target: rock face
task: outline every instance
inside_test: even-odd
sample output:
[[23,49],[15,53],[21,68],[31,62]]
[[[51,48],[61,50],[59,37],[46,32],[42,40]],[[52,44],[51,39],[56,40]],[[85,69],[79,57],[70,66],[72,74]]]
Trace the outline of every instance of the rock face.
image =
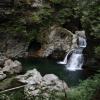
[[20,62],[16,60],[14,61],[11,60],[11,59],[7,59],[9,60],[6,60],[4,66],[2,70],[4,71],[2,72],[6,72],[10,74],[20,73],[22,69],[22,66]]
[[[54,26],[52,26],[49,30],[48,28],[46,33],[47,34],[45,34],[41,32],[41,33],[37,38],[38,41],[42,44],[41,47],[40,51],[36,51],[38,52],[38,57],[47,57],[52,54],[55,50],[62,51],[66,52],[69,51],[72,45],[73,35],[71,32],[64,28],[56,26],[55,24]],[[12,36],[8,36],[7,32],[5,35],[5,33],[1,35],[0,38],[0,52],[4,53],[6,56],[11,57],[24,57],[27,51],[29,46],[29,42],[26,42],[23,38],[16,36],[17,37]],[[36,52],[35,53],[36,55]]]
[[6,74],[3,73],[3,71],[0,71],[0,80],[2,80],[6,78]]
[[66,29],[55,25],[51,27],[48,32],[45,32],[48,34],[42,34],[42,32],[38,40],[40,41],[42,45],[41,49],[40,54],[39,56],[43,57],[47,57],[52,54],[55,50],[61,51],[65,51],[65,52],[69,51],[72,45],[73,35],[73,33],[72,33]]
[[8,57],[21,57],[25,55],[26,50],[28,46],[28,44],[24,38],[17,36],[10,35],[7,33],[2,33],[4,34],[0,34],[0,52]]
[[20,82],[30,84],[39,84],[41,82],[42,78],[41,74],[35,69],[27,71],[27,73],[23,75],[20,75],[16,78],[19,79]]
[[78,37],[79,36],[86,38],[85,31],[84,30],[82,31],[75,31],[75,33]]
[[68,87],[66,83],[59,79],[56,75],[52,74],[47,74],[43,77],[41,76],[39,72],[35,69],[28,71],[26,74],[18,76],[17,78],[20,82],[25,83],[27,84],[24,89],[26,95],[29,100],[29,97],[33,96],[36,97],[41,95],[44,99],[49,98],[52,93],[58,93],[62,92],[61,93],[65,90],[65,91],[68,90]]
[[4,56],[1,54],[0,57],[0,66],[3,66],[5,61],[8,59],[8,58]]
[[[26,49],[27,49],[27,44],[23,42],[19,42],[19,43],[17,42],[17,43],[14,43],[16,40],[11,40],[11,41],[9,41],[9,44],[6,53],[8,57],[23,57],[25,54],[26,53]],[[13,43],[13,44],[12,44]]]
[[43,0],[33,0],[32,5],[30,6],[35,7],[42,7],[43,5]]
[[16,74],[20,73],[22,70],[22,66],[20,62],[16,60],[14,61],[10,59],[6,58],[8,57],[2,56],[2,60],[0,57],[0,65],[1,63],[0,71],[0,80],[2,80],[6,78],[8,76],[6,75]]

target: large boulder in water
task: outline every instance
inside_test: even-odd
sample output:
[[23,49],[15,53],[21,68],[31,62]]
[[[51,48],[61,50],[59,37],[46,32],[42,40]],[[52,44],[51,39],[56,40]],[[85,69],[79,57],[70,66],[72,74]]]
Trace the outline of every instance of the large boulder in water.
[[7,59],[9,60],[6,60],[4,66],[2,70],[4,71],[2,72],[6,72],[10,74],[20,73],[22,70],[22,66],[20,62],[16,60],[14,61],[11,60],[11,59]]

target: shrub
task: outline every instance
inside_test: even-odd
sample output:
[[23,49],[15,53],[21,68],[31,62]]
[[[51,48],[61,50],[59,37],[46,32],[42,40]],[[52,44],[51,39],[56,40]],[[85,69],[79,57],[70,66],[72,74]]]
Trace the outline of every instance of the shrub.
[[97,46],[95,49],[95,54],[96,58],[100,59],[100,46]]
[[69,90],[67,94],[68,100],[91,100],[95,92],[99,87],[100,89],[100,74],[97,75],[96,75],[92,78],[94,79],[88,79],[81,82],[80,85],[74,88],[71,88],[70,91]]

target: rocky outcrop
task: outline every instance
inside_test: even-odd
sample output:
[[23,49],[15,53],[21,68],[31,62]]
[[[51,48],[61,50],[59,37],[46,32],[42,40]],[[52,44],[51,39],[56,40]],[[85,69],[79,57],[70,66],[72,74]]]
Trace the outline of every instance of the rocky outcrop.
[[20,82],[30,84],[38,84],[42,81],[42,77],[40,73],[35,69],[27,71],[27,73],[26,74],[17,76],[17,78]]
[[27,72],[26,73],[26,74],[18,76],[17,78],[20,82],[25,83],[27,84],[24,89],[24,91],[26,95],[26,96],[28,99],[33,96],[36,97],[40,96],[40,95],[45,99],[50,97],[52,93],[54,93],[53,95],[57,93],[63,93],[63,91],[67,91],[68,89],[68,87],[66,83],[58,78],[56,75],[52,74],[46,74],[43,78],[41,75],[36,69],[32,69],[34,70],[31,70]]
[[0,55],[0,66],[3,66],[5,62],[8,58],[4,56],[1,54]]
[[80,37],[86,38],[85,31],[84,30],[82,31],[75,31],[75,34],[78,36],[82,36]]
[[0,80],[1,80],[5,79],[8,75],[17,74],[21,72],[22,70],[22,66],[20,62],[16,60],[14,61],[3,56],[3,58],[6,58],[1,60],[3,62],[1,63],[0,64],[2,64],[0,68]]
[[37,39],[41,42],[42,46],[41,47],[41,51],[38,52],[40,53],[39,56],[42,57],[47,57],[51,55],[55,50],[67,52],[69,51],[72,45],[73,35],[73,33],[72,33],[68,30],[64,28],[63,28],[55,25],[51,27],[48,31],[48,32],[45,33],[45,38],[44,36],[43,38],[44,34],[43,36],[44,33],[40,33],[42,34],[38,37],[40,39]]
[[2,33],[4,34],[0,34],[0,48],[1,46],[0,50],[1,54],[3,54],[7,56],[8,57],[21,57],[25,56],[26,51],[28,47],[28,44],[24,38],[17,36],[19,35],[16,36],[10,35],[7,33]]
[[11,60],[11,59],[7,59],[9,60],[6,60],[4,66],[2,70],[4,71],[2,72],[6,72],[10,74],[20,73],[22,70],[22,66],[20,62],[16,60],[14,61]]
[[[58,50],[58,51],[62,51],[66,52],[69,51],[72,45],[73,35],[73,33],[72,33],[66,29],[61,27],[59,27],[55,25],[53,26],[49,29],[47,29],[47,32],[43,33],[44,31],[39,34],[38,38],[37,36],[37,41],[38,41],[42,44],[40,50],[35,52],[33,51],[34,54],[37,54],[38,51],[38,57],[47,57],[53,53],[53,51]],[[1,35],[0,38],[0,42],[1,40],[0,45],[0,52],[1,52],[7,56],[10,57],[23,57],[25,56],[29,46],[29,40],[27,43],[23,37],[19,37],[17,34],[17,36],[13,36],[6,33],[5,35],[5,33]]]
[[6,74],[3,73],[3,71],[0,71],[0,80],[2,80],[6,78]]

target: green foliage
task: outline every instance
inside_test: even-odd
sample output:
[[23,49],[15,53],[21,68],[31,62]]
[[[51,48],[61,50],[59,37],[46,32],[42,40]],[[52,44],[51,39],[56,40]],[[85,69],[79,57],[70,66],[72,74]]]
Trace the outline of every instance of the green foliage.
[[90,0],[92,1],[88,0],[84,0],[83,3],[81,0],[79,8],[81,18],[81,22],[83,27],[86,31],[90,33],[90,35],[94,35],[96,38],[100,38],[100,32],[99,34],[100,30],[100,25],[99,24],[100,18],[99,14],[100,10],[99,0]]
[[52,92],[50,95],[50,97],[45,97],[41,95],[38,95],[34,97],[32,96],[26,97],[26,95],[24,93],[23,89],[19,89],[15,91],[10,91],[9,93],[1,94],[0,95],[0,100],[62,100],[66,99],[64,95],[62,94],[64,93],[62,93],[55,95],[55,92]]
[[19,89],[21,90],[12,91],[8,93],[4,94],[0,94],[0,100],[26,100],[25,97],[25,95],[23,93],[23,89]]
[[98,46],[95,48],[95,52],[96,58],[99,58],[100,60],[100,46]]
[[[10,18],[5,15],[8,19],[8,20],[1,23],[0,24],[0,33],[7,33],[11,35],[27,38],[26,39],[29,41],[35,38],[36,40],[37,38],[37,37],[43,34],[48,34],[48,32],[49,28],[53,25],[58,25],[63,26],[65,23],[67,26],[67,23],[70,27],[73,26],[80,30],[81,25],[83,30],[84,29],[88,35],[89,36],[91,35],[95,37],[100,39],[100,23],[99,25],[100,19],[100,14],[99,16],[100,9],[99,0],[47,0],[44,2],[43,3],[43,7],[33,9],[31,6],[33,0],[18,0],[13,9],[11,9]],[[76,19],[78,19],[80,22],[81,24],[80,28],[77,24],[76,26],[77,22]],[[71,31],[73,31],[71,27],[71,30],[69,29]],[[40,37],[45,37],[43,36],[42,36]],[[71,26],[70,24],[71,22]],[[41,38],[40,40],[42,40]]]
[[58,4],[63,2],[64,1],[66,0],[49,0],[53,3]]
[[93,98],[94,94],[99,87],[100,89],[100,74],[98,74],[94,76],[93,79],[89,79],[82,81],[80,85],[74,88],[70,88],[72,89],[67,93],[68,100],[91,100]]

